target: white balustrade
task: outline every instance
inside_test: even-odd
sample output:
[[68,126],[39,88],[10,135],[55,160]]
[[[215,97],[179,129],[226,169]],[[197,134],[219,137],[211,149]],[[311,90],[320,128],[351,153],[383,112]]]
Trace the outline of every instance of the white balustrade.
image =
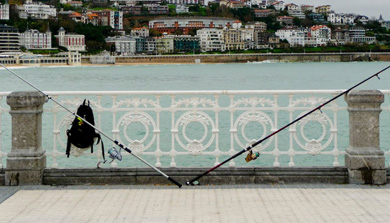
[[[55,92],[46,92],[64,106],[75,112],[84,99],[90,100],[95,116],[96,127],[128,147],[136,154],[143,157],[157,167],[187,167],[212,166],[219,163],[250,145],[274,132],[342,92],[341,90],[316,90],[288,91],[135,91]],[[341,97],[272,137],[255,148],[261,155],[258,160],[246,163],[243,156],[233,160],[226,166],[289,166],[343,166],[345,149],[348,145],[348,117],[345,100]],[[87,149],[75,163],[72,157],[65,160],[66,132],[74,117],[52,101],[44,105],[43,128],[43,146],[52,168],[79,167],[92,166],[103,159],[99,146],[95,146],[92,155]],[[9,117],[8,113],[9,109],[5,103],[7,92],[1,92],[0,97],[0,164],[0,168],[5,166],[4,162],[10,146],[10,124],[4,125]],[[111,163],[111,167],[145,167],[127,153],[122,153],[124,161]],[[388,125],[390,106],[386,101],[382,108],[387,122],[380,125]],[[103,137],[106,150],[115,145]],[[385,156],[389,157],[390,153],[386,145]],[[390,95],[390,91],[382,91],[386,96]],[[380,142],[389,144],[387,138]],[[388,137],[389,129],[384,131]]]

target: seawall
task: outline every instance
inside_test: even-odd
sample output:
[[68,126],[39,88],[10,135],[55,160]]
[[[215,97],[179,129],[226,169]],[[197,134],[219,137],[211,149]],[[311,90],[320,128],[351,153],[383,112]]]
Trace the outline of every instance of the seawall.
[[[126,56],[119,56],[115,57],[115,64],[123,64],[162,63],[235,63],[258,62],[266,61],[289,62],[342,62],[365,61],[390,61],[390,53],[377,53],[362,52],[358,53],[284,53],[276,54],[272,53],[264,54],[208,54],[186,55],[148,55]],[[90,64],[90,56],[82,56],[82,64]]]

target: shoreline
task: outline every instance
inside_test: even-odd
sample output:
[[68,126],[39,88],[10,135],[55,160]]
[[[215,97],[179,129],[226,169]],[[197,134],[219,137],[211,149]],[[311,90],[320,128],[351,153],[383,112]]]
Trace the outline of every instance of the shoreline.
[[386,62],[390,61],[390,53],[373,53],[361,52],[359,53],[291,53],[269,54],[237,54],[211,55],[198,54],[200,55],[166,55],[152,56],[148,55],[142,56],[126,56],[128,57],[121,56],[115,57],[115,63],[105,63],[99,64],[90,62],[90,56],[83,56],[80,63],[76,64],[55,63],[13,64],[3,64],[7,67],[21,68],[36,67],[52,67],[61,66],[65,67],[90,66],[126,66],[149,65],[190,64],[216,64],[233,63],[274,62],[276,63],[317,62]]

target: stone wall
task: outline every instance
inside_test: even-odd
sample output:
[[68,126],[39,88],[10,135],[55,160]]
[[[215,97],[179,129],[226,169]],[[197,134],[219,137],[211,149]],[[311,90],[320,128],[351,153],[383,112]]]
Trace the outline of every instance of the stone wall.
[[[291,54],[285,53],[280,54],[220,54],[204,55],[206,54],[198,55],[160,55],[119,57],[117,56],[115,60],[117,64],[126,63],[168,63],[235,63],[258,62],[267,61],[290,62],[340,62],[363,61],[390,61],[390,54],[368,53],[315,53],[309,54],[298,53],[300,54],[292,53]],[[83,64],[91,64],[89,57],[84,57],[82,61]]]

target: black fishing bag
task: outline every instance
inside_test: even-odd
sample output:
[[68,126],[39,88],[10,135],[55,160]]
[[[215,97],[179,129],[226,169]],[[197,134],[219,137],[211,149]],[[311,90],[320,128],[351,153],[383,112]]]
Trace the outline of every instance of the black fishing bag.
[[[78,148],[84,149],[90,147],[91,149],[91,153],[93,153],[93,145],[95,140],[97,140],[97,145],[100,141],[101,143],[103,158],[105,160],[104,150],[104,146],[100,134],[96,133],[94,126],[95,125],[93,112],[90,106],[90,102],[85,99],[83,103],[79,107],[77,111],[77,115],[73,121],[71,125],[70,129],[67,130],[67,139],[68,137],[67,143],[66,154],[69,158],[71,148],[71,144]],[[92,125],[86,124],[82,119],[86,121]]]

